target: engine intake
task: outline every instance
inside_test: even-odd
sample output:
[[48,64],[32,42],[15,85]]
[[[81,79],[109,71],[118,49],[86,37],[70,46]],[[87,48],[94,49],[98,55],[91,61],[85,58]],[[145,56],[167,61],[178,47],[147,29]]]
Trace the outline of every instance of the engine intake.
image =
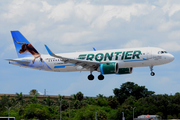
[[113,74],[118,73],[118,63],[114,62],[109,62],[111,63],[106,63],[100,64],[100,66],[97,71],[100,72],[102,73],[100,74]]

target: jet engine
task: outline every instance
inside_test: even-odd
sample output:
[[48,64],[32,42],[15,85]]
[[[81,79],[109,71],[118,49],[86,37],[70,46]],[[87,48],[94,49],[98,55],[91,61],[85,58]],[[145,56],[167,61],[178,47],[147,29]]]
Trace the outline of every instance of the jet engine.
[[111,63],[106,63],[100,64],[99,68],[96,70],[99,72],[101,72],[101,74],[113,74],[118,73],[118,63],[114,62],[109,62]]
[[131,68],[119,68],[118,73],[116,73],[121,75],[122,74],[131,74],[133,70],[132,66]]

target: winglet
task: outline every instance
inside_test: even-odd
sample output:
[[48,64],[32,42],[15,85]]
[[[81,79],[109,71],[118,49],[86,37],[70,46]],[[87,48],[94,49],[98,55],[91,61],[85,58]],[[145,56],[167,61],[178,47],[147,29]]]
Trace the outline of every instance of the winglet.
[[48,45],[45,45],[46,49],[50,55],[54,55],[54,53],[46,46]]
[[93,50],[96,51],[96,50],[93,46]]

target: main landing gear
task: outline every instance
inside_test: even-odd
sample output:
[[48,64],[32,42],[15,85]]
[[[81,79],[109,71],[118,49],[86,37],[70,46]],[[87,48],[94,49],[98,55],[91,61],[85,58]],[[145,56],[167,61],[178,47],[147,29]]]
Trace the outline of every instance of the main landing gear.
[[[88,77],[89,80],[94,80],[94,77],[91,73]],[[99,80],[103,80],[104,78],[104,77],[101,73],[98,77]]]
[[[91,67],[90,71],[90,75],[88,77],[89,80],[93,80],[94,78],[93,74],[92,76],[93,69]],[[104,77],[101,73],[98,77],[99,80],[103,80],[104,78]]]
[[103,80],[104,78],[104,77],[101,73],[98,77],[99,80]]
[[155,74],[153,71],[153,66],[150,66],[151,73],[149,74],[152,76],[156,75]]
[[94,78],[94,77],[91,73],[88,77],[89,80],[93,80]]

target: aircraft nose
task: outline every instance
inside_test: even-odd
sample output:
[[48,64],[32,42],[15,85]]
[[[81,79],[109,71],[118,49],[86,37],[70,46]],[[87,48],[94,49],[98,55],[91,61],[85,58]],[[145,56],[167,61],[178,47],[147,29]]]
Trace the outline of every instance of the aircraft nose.
[[174,59],[174,56],[170,54],[168,57],[168,58],[170,61],[171,63]]

